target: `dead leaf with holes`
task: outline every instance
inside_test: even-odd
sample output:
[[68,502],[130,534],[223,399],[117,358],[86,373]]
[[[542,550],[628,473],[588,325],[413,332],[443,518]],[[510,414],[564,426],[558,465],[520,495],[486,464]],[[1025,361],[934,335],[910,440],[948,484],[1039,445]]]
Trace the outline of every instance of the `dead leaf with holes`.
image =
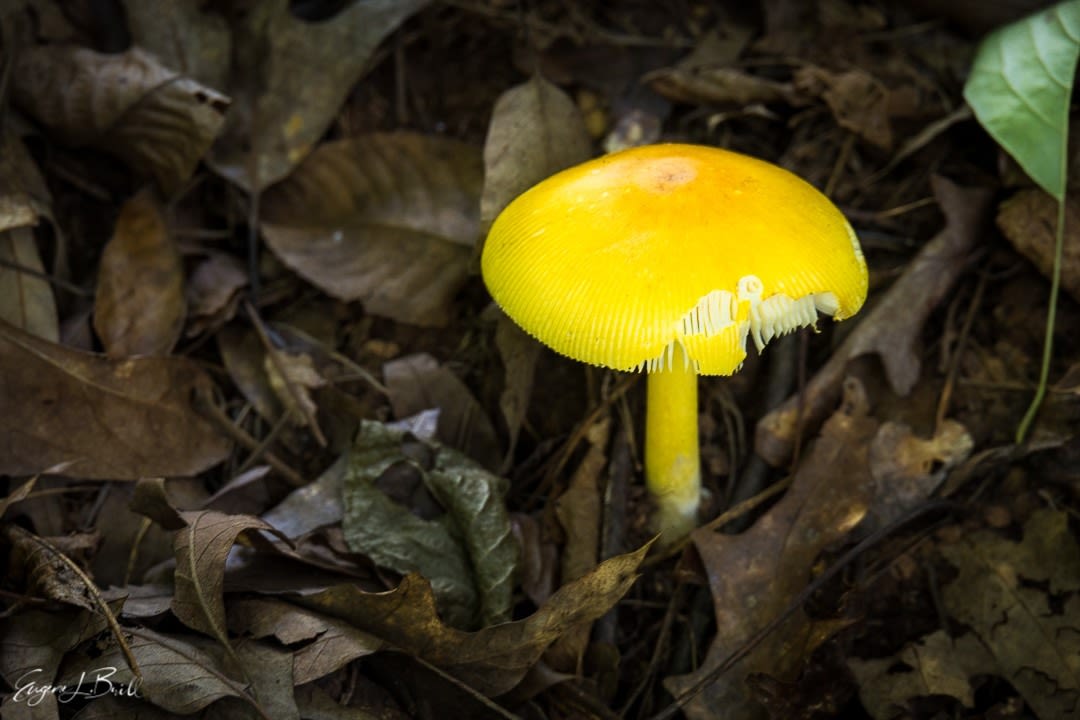
[[6,408],[0,415],[0,474],[27,475],[44,471],[62,462],[72,462],[64,474],[91,479],[137,480],[142,477],[197,474],[225,459],[231,445],[191,407],[194,393],[210,394],[211,380],[195,362],[179,357],[153,357],[115,360],[49,343],[0,322],[0,407]]
[[156,57],[137,47],[120,54],[104,54],[76,46],[46,45],[23,49],[18,56],[18,66],[13,74],[12,95],[17,105],[51,130],[55,137],[74,146],[90,145],[117,155],[137,171],[153,177],[167,195],[177,191],[191,175],[221,129],[230,99],[162,65]]
[[268,189],[263,195],[264,219],[262,228],[271,249],[283,263],[326,293],[345,301],[363,301],[366,311],[402,322],[426,326],[442,326],[449,321],[453,297],[465,282],[473,247],[479,232],[479,194],[483,177],[479,151],[463,143],[445,138],[401,132],[370,135],[322,144],[287,180]]
[[[666,679],[666,686],[676,697],[712,675],[715,669],[784,611],[809,582],[814,561],[824,548],[845,537],[865,516],[873,502],[867,448],[878,429],[878,422],[869,416],[865,391],[856,380],[846,381],[843,405],[825,424],[796,471],[791,485],[784,497],[745,532],[733,536],[705,528],[697,530],[692,537],[709,579],[718,629],[705,660],[696,672]],[[844,623],[811,620],[800,607],[751,650],[749,654],[713,680],[683,708],[689,720],[716,718],[716,708],[723,708],[724,720],[748,720],[759,717],[762,709],[750,696],[745,680],[751,673],[765,673],[784,682],[794,680],[812,651]]]
[[113,234],[103,251],[99,268],[94,317],[94,327],[109,357],[120,358],[147,355],[168,355],[180,336],[186,312],[183,269],[181,259],[165,220],[163,209],[150,191],[143,191],[128,200],[121,208]]
[[369,0],[347,4],[332,17],[313,23],[294,16],[289,0],[270,0],[252,5],[238,18],[232,33],[231,76],[237,80],[228,88],[234,99],[223,130],[207,161],[218,173],[250,192],[257,192],[286,177],[309,154],[326,131],[354,85],[363,76],[380,42],[405,20],[428,4],[429,0]]
[[787,462],[800,434],[817,426],[833,407],[838,397],[848,360],[872,352],[880,356],[890,385],[896,393],[906,397],[918,379],[921,367],[919,339],[926,319],[947,294],[967,265],[970,253],[980,238],[992,194],[989,189],[961,187],[937,175],[932,182],[936,198],[945,215],[946,226],[923,247],[896,282],[855,319],[856,327],[810,381],[803,392],[791,397],[760,420],[756,428],[755,451],[770,464],[779,467]]

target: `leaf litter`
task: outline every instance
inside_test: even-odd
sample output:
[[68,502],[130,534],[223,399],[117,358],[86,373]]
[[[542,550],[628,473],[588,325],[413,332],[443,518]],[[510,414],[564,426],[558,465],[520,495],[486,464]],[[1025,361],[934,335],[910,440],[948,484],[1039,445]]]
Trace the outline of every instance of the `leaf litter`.
[[[253,717],[422,716],[433,705],[440,716],[651,717],[940,717],[1073,717],[1078,707],[1076,513],[1076,306],[1061,301],[1053,387],[1029,446],[1006,444],[1031,387],[1041,336],[1054,206],[988,142],[960,98],[975,42],[956,29],[988,24],[960,8],[881,7],[836,0],[725,8],[613,3],[360,2],[336,6],[278,1],[247,8],[132,1],[89,18],[47,3],[5,5],[2,64],[10,80],[0,163],[0,445],[7,572],[0,637],[4,717]],[[790,167],[833,197],[859,233],[871,268],[871,298],[861,316],[837,329],[826,323],[727,378],[702,378],[705,480],[713,499],[691,544],[674,560],[649,552],[648,500],[640,487],[641,383],[553,357],[491,306],[475,270],[484,228],[517,193],[559,170],[614,148],[652,141],[687,141],[731,147]],[[104,667],[115,668],[110,698],[47,691],[30,707],[26,683],[71,685]],[[1062,285],[1075,293],[1074,258],[1067,239]],[[739,437],[745,425],[758,427],[752,453]]]

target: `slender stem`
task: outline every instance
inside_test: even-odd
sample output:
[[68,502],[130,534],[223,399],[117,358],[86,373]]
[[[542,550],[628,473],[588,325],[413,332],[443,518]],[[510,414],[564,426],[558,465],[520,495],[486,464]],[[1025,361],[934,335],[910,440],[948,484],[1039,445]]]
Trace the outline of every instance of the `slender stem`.
[[1051,285],[1040,375],[1035,395],[1017,429],[1016,436],[1016,444],[1022,444],[1040,408],[1047,391],[1048,379],[1053,346],[1053,334],[1056,321],[1057,300],[1059,295],[1066,215],[1064,195],[1058,201],[1055,243],[1055,252],[1051,278]]
[[676,343],[672,357],[672,367],[648,375],[645,450],[645,481],[657,504],[656,529],[665,533],[662,542],[674,542],[697,525],[697,513],[700,502],[700,464],[697,407],[697,374],[687,362],[682,348]]

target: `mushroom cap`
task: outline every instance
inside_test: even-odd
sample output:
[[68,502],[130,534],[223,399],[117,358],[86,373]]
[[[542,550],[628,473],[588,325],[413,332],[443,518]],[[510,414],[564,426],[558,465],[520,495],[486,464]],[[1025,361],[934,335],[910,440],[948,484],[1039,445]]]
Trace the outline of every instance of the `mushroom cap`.
[[580,361],[621,370],[639,369],[658,370],[670,365],[676,341],[699,374],[734,373],[745,359],[747,336],[761,349],[771,338],[816,322],[818,310],[841,320],[857,312],[865,300],[869,278],[858,240],[842,213],[818,190],[792,173],[764,161],[716,148],[676,144],[662,144],[634,148],[595,159],[553,175],[516,198],[494,221],[485,243],[481,261],[483,277],[496,303],[527,332],[556,351]]

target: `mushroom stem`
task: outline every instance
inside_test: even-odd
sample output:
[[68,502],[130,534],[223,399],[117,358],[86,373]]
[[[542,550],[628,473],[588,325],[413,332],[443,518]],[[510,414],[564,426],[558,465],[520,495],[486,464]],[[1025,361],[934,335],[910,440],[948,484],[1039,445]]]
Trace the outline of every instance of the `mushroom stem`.
[[670,542],[680,538],[696,526],[700,495],[700,464],[697,407],[697,374],[686,358],[680,344],[676,341],[670,367],[649,373],[647,381],[646,434],[645,439],[645,479],[657,505],[654,527],[665,535],[661,542]]

